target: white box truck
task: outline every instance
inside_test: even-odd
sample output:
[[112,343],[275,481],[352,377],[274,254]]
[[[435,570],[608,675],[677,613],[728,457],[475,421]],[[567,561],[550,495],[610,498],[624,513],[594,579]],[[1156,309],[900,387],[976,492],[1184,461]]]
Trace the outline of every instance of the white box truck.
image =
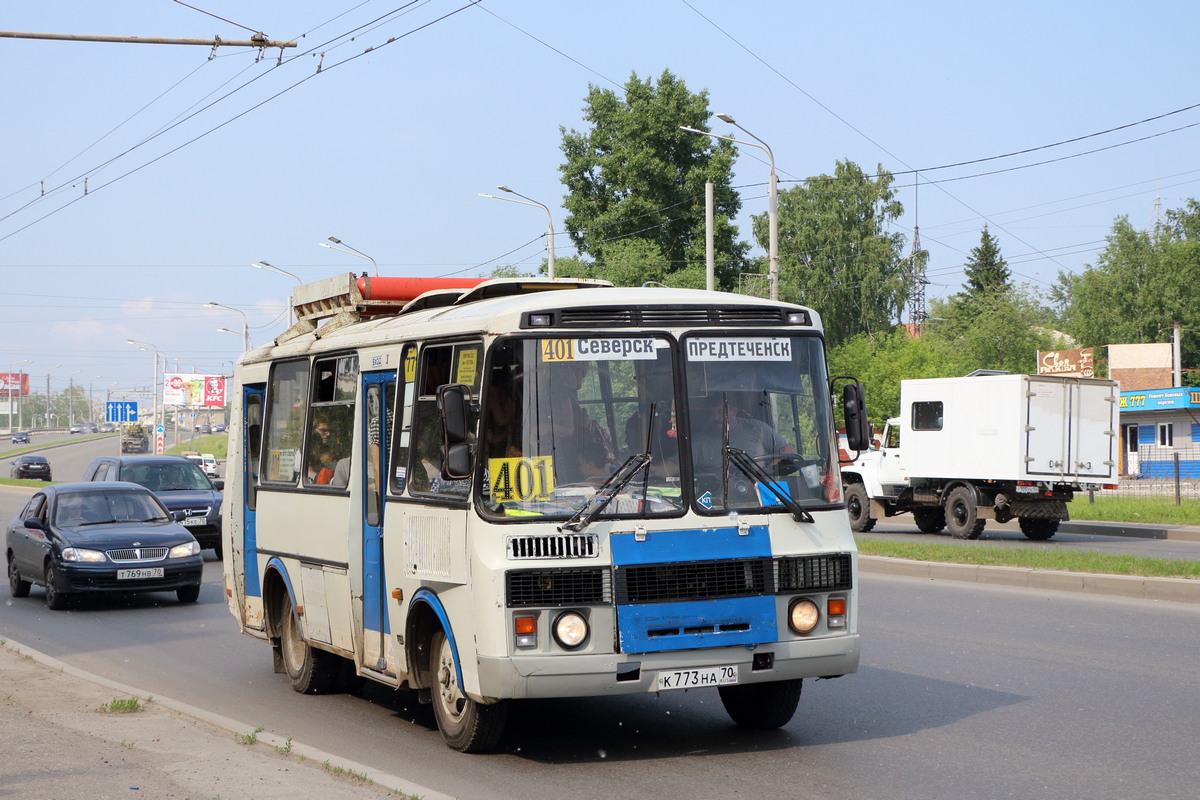
[[1024,536],[1038,541],[1053,537],[1061,520],[1069,519],[1067,504],[1077,492],[1115,487],[1119,385],[1113,380],[1031,375],[1005,374],[901,381],[901,416],[889,420],[878,442],[842,470],[851,528],[860,532],[871,530],[877,519],[912,512],[918,529],[929,534],[946,529],[957,538],[978,539],[988,519],[1004,522],[1017,518]]

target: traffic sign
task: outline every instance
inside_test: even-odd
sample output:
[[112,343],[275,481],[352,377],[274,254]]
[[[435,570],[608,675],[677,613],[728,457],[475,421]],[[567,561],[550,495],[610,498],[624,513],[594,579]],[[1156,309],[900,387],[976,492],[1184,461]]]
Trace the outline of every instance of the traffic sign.
[[110,422],[134,422],[138,420],[138,405],[136,401],[108,401],[106,404],[106,412],[105,421]]

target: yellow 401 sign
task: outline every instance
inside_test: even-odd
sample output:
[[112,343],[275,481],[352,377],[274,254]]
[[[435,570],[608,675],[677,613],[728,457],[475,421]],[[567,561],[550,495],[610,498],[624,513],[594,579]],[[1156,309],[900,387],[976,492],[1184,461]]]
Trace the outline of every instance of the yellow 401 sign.
[[490,494],[493,502],[549,500],[554,490],[553,463],[553,456],[536,456],[531,458],[521,457],[489,459]]

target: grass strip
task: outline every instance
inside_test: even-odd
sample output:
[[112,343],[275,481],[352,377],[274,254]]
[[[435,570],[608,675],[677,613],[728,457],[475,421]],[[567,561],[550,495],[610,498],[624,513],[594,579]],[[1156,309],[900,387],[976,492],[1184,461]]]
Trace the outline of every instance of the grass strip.
[[1136,497],[1109,495],[1101,493],[1096,496],[1094,503],[1090,503],[1086,495],[1079,495],[1067,506],[1072,520],[1079,520],[1136,523],[1141,524],[1200,525],[1200,501],[1184,498],[1177,506],[1174,497]]
[[1186,560],[1166,559],[1076,551],[1046,550],[1001,547],[948,545],[861,538],[856,542],[860,553],[866,555],[938,562],[992,566],[1006,566],[1045,570],[1153,577],[1200,579],[1200,562]]

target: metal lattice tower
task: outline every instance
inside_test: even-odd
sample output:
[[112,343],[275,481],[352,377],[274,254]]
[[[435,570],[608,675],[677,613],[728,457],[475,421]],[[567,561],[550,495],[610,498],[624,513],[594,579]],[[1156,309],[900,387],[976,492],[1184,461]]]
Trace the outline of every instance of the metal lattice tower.
[[925,297],[925,287],[928,282],[925,276],[925,265],[920,243],[919,226],[914,226],[912,250],[908,258],[911,262],[911,269],[912,279],[907,302],[907,306],[909,321],[915,332],[919,332],[926,318]]

